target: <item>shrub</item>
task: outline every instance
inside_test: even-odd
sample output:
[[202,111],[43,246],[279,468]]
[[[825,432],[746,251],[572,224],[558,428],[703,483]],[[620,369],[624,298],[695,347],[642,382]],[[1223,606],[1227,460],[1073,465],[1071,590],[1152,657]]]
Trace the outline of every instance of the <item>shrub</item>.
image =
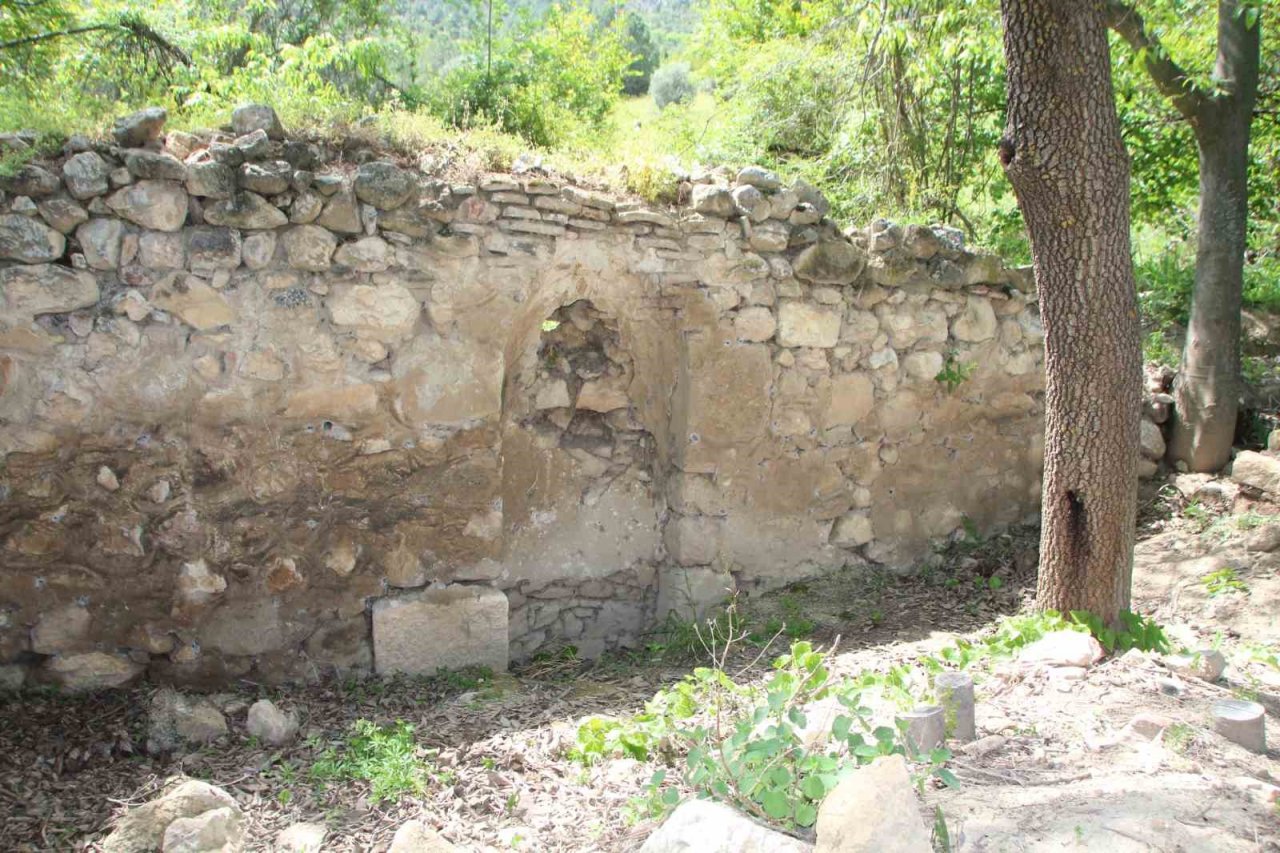
[[672,63],[659,68],[653,75],[649,87],[649,93],[660,110],[671,104],[690,102],[697,92],[692,80],[688,63]]
[[406,793],[420,794],[424,792],[431,770],[419,756],[412,725],[403,721],[381,727],[369,720],[360,719],[354,725],[351,733],[340,749],[329,747],[311,767],[311,777],[318,782],[360,780],[370,782],[372,801],[393,800]]

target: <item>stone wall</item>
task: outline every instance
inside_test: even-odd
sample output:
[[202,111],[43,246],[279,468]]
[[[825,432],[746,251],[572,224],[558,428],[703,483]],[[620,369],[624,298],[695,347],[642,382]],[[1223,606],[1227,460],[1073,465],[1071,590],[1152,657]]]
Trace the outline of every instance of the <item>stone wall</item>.
[[72,138],[58,159],[29,166],[3,183],[0,223],[0,660],[9,683],[28,677],[76,687],[118,684],[140,676],[193,684],[311,677],[331,670],[419,669],[494,658],[493,632],[502,630],[511,656],[570,641],[586,656],[636,641],[670,610],[689,616],[732,587],[750,593],[849,565],[909,569],[969,519],[984,531],[1036,512],[1042,460],[1042,335],[1030,273],[968,250],[954,230],[879,223],[842,233],[818,191],[753,168],[683,184],[679,207],[648,207],[541,172],[445,177],[401,154],[286,137],[268,109],[240,109],[229,133],[163,135],[163,115],[148,112],[120,121],[112,143]]

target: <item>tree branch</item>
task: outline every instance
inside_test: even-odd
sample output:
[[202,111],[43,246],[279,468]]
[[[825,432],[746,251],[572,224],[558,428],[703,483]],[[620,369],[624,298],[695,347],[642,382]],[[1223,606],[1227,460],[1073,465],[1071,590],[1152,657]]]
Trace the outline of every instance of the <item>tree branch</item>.
[[113,24],[96,24],[37,34],[5,42],[0,42],[0,51],[30,45],[61,38],[93,32],[113,29],[117,26]]
[[1171,58],[1157,37],[1147,29],[1144,20],[1135,8],[1120,0],[1105,0],[1103,7],[1108,27],[1115,31],[1132,49],[1142,57],[1145,68],[1158,89],[1184,117],[1193,121],[1198,120],[1208,99],[1207,94],[1197,86],[1184,69]]

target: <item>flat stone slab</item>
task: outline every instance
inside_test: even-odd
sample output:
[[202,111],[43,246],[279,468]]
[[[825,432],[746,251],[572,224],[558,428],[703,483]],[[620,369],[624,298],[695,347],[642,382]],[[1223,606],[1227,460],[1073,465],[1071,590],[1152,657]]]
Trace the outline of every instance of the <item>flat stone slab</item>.
[[441,668],[455,669],[471,665],[487,666],[496,672],[506,671],[508,664],[508,600],[504,593],[491,587],[455,585],[449,587],[421,590],[377,601],[373,606],[372,622],[375,668],[378,674],[399,673],[433,675]]

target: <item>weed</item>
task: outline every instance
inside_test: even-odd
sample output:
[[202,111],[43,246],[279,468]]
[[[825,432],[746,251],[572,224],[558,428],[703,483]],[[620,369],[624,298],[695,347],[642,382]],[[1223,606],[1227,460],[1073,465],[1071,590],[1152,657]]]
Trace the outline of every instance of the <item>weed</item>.
[[946,818],[941,806],[935,806],[934,819],[932,830],[932,847],[936,853],[952,853],[952,844]]
[[486,666],[468,666],[458,669],[439,668],[434,676],[435,680],[451,690],[462,692],[476,689],[492,680],[493,676],[493,670]]
[[1192,726],[1182,723],[1175,723],[1164,729],[1163,741],[1165,746],[1177,754],[1185,754],[1194,742],[1196,738],[1196,731]]
[[1171,344],[1162,329],[1154,329],[1143,340],[1143,359],[1145,363],[1153,363],[1176,368],[1180,361],[1180,354]]
[[976,364],[972,362],[960,362],[957,351],[951,350],[945,354],[943,367],[935,377],[936,381],[945,386],[948,393],[952,393],[961,385],[971,377],[976,369]]
[[419,750],[414,739],[414,726],[403,721],[381,727],[369,720],[361,719],[356,721],[341,748],[328,748],[311,767],[311,778],[320,783],[349,780],[360,780],[370,782],[372,799],[376,802],[396,799],[405,793],[422,794],[430,777],[430,768],[419,756]]
[[1200,578],[1206,593],[1210,598],[1236,592],[1248,593],[1249,587],[1240,579],[1236,570],[1230,567],[1223,568],[1209,573]]

